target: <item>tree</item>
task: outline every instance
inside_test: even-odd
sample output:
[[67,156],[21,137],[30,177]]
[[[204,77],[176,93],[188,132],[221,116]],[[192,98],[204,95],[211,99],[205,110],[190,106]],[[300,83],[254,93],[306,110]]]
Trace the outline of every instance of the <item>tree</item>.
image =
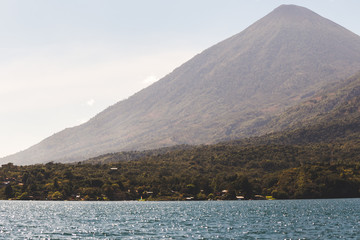
[[54,178],[53,183],[54,189],[57,190],[59,189],[58,179],[56,178]]
[[252,184],[251,184],[246,176],[240,176],[236,179],[235,184],[235,188],[236,190],[240,190],[242,194],[243,194],[246,199],[248,199],[252,198],[254,194],[253,193],[253,188]]
[[7,199],[8,197],[8,199],[13,197],[13,190],[11,185],[9,184],[8,184],[5,189],[5,195]]

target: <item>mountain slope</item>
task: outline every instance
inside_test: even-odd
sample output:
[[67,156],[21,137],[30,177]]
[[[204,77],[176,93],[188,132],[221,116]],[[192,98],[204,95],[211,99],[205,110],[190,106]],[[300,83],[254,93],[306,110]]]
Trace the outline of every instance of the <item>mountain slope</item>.
[[[148,149],[179,144],[192,144],[211,143],[219,140],[251,136],[255,134],[258,127],[264,125],[270,117],[283,111],[287,108],[307,99],[324,86],[348,77],[360,69],[360,37],[330,21],[305,8],[292,5],[282,5],[240,33],[206,50],[181,66],[159,81],[129,98],[110,107],[81,126],[65,130],[50,137],[27,150],[3,159],[2,162],[11,162],[25,164],[52,161],[77,161],[104,153],[136,149]],[[263,129],[263,133],[269,132],[273,129]]]
[[[265,126],[257,128],[257,134],[259,135],[263,132],[268,132],[268,129],[272,129],[273,132],[284,130],[292,130],[317,125],[327,126],[331,124],[349,124],[353,125],[351,128],[355,134],[360,131],[360,72],[350,78],[335,84],[330,84],[302,103],[288,109],[284,112],[274,117]],[[333,130],[330,134],[334,134]],[[337,128],[341,128],[339,125]]]
[[121,152],[102,155],[85,161],[85,163],[99,164],[130,161],[151,157],[156,159],[165,154],[171,154],[175,155],[181,152],[192,151],[199,148],[207,148],[207,152],[212,151],[220,146],[225,148],[230,147],[225,152],[232,152],[231,145],[235,148],[262,148],[262,146],[282,146],[285,148],[315,148],[310,151],[320,147],[325,151],[331,152],[331,148],[335,147],[342,150],[342,154],[340,159],[346,157],[345,151],[352,155],[346,160],[353,159],[360,150],[360,72],[350,78],[335,84],[331,84],[312,96],[309,100],[292,107],[277,116],[275,116],[265,125],[256,132],[260,134],[263,129],[273,129],[273,132],[264,135],[242,139],[216,143],[218,144],[203,146],[195,146],[181,145],[165,148],[142,151]]

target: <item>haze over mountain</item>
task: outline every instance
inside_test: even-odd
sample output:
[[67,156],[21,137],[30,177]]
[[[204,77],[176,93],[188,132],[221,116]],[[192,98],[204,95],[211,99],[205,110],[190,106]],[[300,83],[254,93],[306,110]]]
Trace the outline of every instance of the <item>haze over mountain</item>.
[[117,103],[100,113],[88,122],[77,127],[66,129],[44,140],[31,148],[11,156],[1,159],[1,163],[12,162],[18,164],[28,164],[52,161],[78,161],[104,153],[138,149],[148,149],[179,144],[194,144],[213,143],[219,140],[241,138],[286,128],[287,123],[280,127],[268,124],[272,117],[295,105],[312,98],[320,90],[349,77],[360,69],[360,40],[359,36],[305,8],[292,5],[282,5],[240,33],[221,42],[199,54],[156,83],[125,100]]
[[[220,146],[233,146],[241,148],[261,148],[265,146],[271,146],[298,147],[311,146],[315,148],[316,144],[330,148],[335,145],[342,146],[342,151],[347,152],[352,156],[356,156],[356,152],[359,152],[360,146],[360,72],[349,78],[340,82],[329,85],[305,101],[292,107],[281,113],[273,117],[265,124],[256,129],[257,136],[230,141],[220,142],[216,144],[207,145],[206,147],[215,151]],[[187,151],[200,148],[202,146],[180,145],[151,150],[111,153],[102,155],[89,159],[84,162],[93,164],[130,161],[150,157],[156,158],[165,154],[172,154],[176,155],[176,152]],[[272,131],[262,135],[262,131],[268,131]],[[349,156],[347,160],[352,159]],[[341,157],[346,157],[346,154]]]

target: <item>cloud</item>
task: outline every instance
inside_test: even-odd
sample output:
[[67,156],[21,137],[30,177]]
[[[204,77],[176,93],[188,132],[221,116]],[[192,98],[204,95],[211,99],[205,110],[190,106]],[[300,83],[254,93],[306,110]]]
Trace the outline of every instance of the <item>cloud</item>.
[[159,80],[159,78],[153,75],[152,75],[150,76],[149,76],[142,81],[143,84],[150,85],[155,82]]
[[95,101],[94,99],[91,99],[87,101],[86,104],[91,107],[94,105]]
[[77,125],[81,125],[87,122],[88,120],[89,122],[89,119],[83,118],[81,119],[77,119],[76,123],[76,127]]

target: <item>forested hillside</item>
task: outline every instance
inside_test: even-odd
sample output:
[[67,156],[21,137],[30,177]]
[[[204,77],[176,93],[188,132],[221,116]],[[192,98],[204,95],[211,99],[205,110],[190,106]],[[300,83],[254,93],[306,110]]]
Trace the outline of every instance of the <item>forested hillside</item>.
[[[117,154],[110,154],[102,157],[109,163],[105,164],[95,164],[85,163],[69,164],[51,163],[27,166],[15,166],[11,164],[3,165],[0,169],[0,174],[2,183],[0,191],[1,199],[49,199],[58,200],[62,199],[73,200],[134,200],[142,198],[149,200],[224,199],[236,199],[236,196],[242,196],[246,199],[263,198],[255,195],[270,196],[277,198],[321,198],[360,197],[360,146],[359,142],[300,145],[252,145],[222,144],[181,149],[157,155],[147,155],[131,161],[118,161]],[[111,164],[111,157],[115,160]]]

